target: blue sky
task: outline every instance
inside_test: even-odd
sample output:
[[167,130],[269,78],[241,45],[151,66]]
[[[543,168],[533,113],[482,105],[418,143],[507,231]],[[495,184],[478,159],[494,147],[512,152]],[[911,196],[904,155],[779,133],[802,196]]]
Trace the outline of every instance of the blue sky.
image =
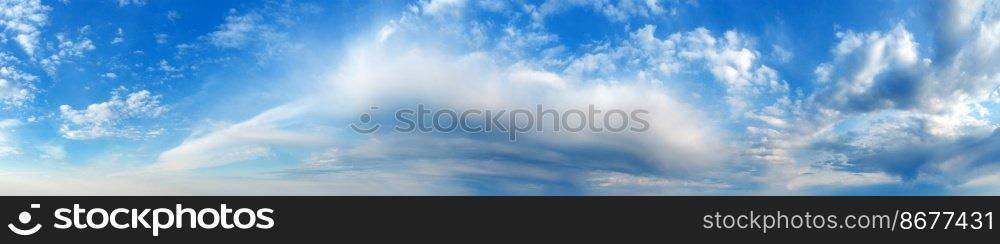
[[[329,194],[538,195],[789,195],[964,195],[997,194],[1000,187],[1000,134],[997,130],[1000,91],[1000,4],[996,1],[820,1],[570,0],[512,1],[431,0],[411,1],[192,1],[125,0],[74,1],[0,0],[0,194],[325,195]],[[529,132],[513,143],[498,133],[401,133],[385,130],[365,136],[348,128],[373,105],[381,107],[371,115],[381,124],[392,123],[392,111],[420,104],[457,110],[533,108],[537,104],[560,108],[602,107],[649,110],[650,130],[639,134]]]

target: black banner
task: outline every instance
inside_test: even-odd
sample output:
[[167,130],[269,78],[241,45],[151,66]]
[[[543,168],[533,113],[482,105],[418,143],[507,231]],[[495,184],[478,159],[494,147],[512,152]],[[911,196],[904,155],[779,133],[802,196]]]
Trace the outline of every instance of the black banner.
[[309,242],[334,243],[345,240],[389,241],[444,240],[472,242],[504,240],[511,241],[556,240],[606,240],[616,242],[691,242],[695,240],[730,240],[734,241],[773,240],[806,242],[835,239],[859,239],[926,240],[931,237],[955,240],[995,240],[999,232],[992,217],[1000,205],[1000,197],[0,197],[3,209],[1,219],[8,228],[3,237],[16,243],[69,241],[78,242],[133,241],[174,243],[183,241],[240,243]]

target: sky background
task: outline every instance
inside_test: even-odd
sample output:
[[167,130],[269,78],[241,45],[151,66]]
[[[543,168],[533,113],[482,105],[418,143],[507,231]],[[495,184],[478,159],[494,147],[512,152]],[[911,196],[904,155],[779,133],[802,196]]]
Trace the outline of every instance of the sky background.
[[[461,0],[384,1],[0,0],[0,193],[20,195],[341,195],[962,195],[1000,194],[1000,65],[1000,1],[790,1],[598,0],[483,1]],[[530,132],[511,143],[503,133],[402,133],[384,130],[366,136],[349,130],[360,114],[371,112],[375,122],[391,127],[392,111],[420,104],[457,110],[534,108],[536,104],[561,109],[596,107],[649,110],[650,130],[642,133]]]

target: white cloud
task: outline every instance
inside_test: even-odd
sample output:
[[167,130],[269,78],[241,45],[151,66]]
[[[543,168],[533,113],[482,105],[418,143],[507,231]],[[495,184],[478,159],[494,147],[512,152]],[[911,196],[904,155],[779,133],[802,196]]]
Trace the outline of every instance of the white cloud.
[[20,120],[12,119],[2,119],[0,122],[0,158],[8,157],[9,156],[22,154],[14,145],[10,145],[14,142],[11,141],[9,133],[10,129],[17,127],[23,124]]
[[158,68],[160,71],[169,72],[167,73],[177,72],[181,71],[181,69],[173,66],[168,62],[165,60],[161,60],[161,61],[157,63]]
[[[553,34],[542,31],[521,29],[515,26],[508,26],[503,29],[503,36],[499,38],[497,45],[497,49],[512,53],[515,57],[530,57],[535,55],[544,48],[558,41],[558,36]],[[485,37],[479,36],[474,36],[469,39],[485,39]],[[470,31],[470,33],[476,33],[477,35],[483,31]]]
[[780,63],[784,64],[790,62],[794,56],[794,53],[790,51],[779,45],[773,44],[772,47],[772,51],[771,56]]
[[462,7],[466,4],[466,0],[423,0],[419,3],[421,12],[428,15],[439,15],[447,13],[454,13],[458,11]]
[[[833,61],[822,64],[816,68],[817,80],[825,85],[810,98],[823,107],[841,113],[845,116],[883,111],[890,111],[921,122],[921,133],[935,137],[954,138],[975,132],[990,131],[996,127],[981,113],[982,103],[990,101],[990,93],[1000,85],[1000,68],[982,64],[994,62],[999,53],[994,51],[1000,44],[993,36],[994,31],[1000,37],[1000,22],[996,19],[976,19],[968,16],[970,12],[986,11],[968,8],[981,5],[960,3],[950,3],[960,7],[950,7],[963,10],[956,12],[945,10],[943,25],[951,25],[958,29],[975,28],[968,31],[941,30],[935,45],[941,47],[933,56],[921,55],[913,36],[901,22],[886,33],[879,32],[857,33],[850,31],[837,33],[841,41],[832,51],[835,57]],[[979,22],[975,25],[951,23],[946,21]],[[963,46],[951,43],[960,40],[967,40]],[[960,34],[965,36],[948,36]]]
[[599,194],[606,194],[619,195],[623,193],[629,194],[652,195],[672,194],[695,195],[703,195],[718,194],[734,187],[726,183],[708,181],[704,182],[698,181],[673,179],[655,176],[647,176],[608,171],[595,171],[586,175],[587,186],[591,192]]
[[81,35],[85,35],[90,34],[91,29],[90,25],[86,25],[78,29],[78,33]]
[[993,195],[1000,194],[1000,173],[996,173],[992,174],[988,174],[983,176],[975,177],[955,187],[963,192],[963,194],[970,195]]
[[66,159],[66,153],[64,149],[61,145],[47,144],[43,144],[37,147],[41,153],[40,158],[45,159],[60,161]]
[[573,75],[577,75],[590,73],[607,74],[611,74],[617,70],[615,63],[609,55],[605,53],[588,53],[573,61],[564,72]]
[[104,102],[88,105],[84,110],[77,110],[68,105],[60,105],[60,115],[64,122],[59,129],[62,136],[69,139],[83,140],[110,137],[136,138],[150,135],[138,127],[128,124],[129,120],[137,119],[154,118],[158,117],[168,109],[160,103],[160,96],[154,95],[150,92],[145,90],[135,92],[125,95],[120,94],[124,91],[120,89],[113,92],[110,100]]
[[266,62],[271,58],[299,49],[302,45],[290,38],[287,33],[283,30],[295,25],[298,19],[317,12],[315,8],[303,6],[295,9],[289,4],[282,4],[277,7],[268,5],[260,9],[252,10],[242,14],[235,9],[230,9],[224,23],[216,27],[216,31],[209,33],[201,38],[217,48],[250,50],[250,54],[254,55],[259,63]]
[[786,186],[788,190],[800,190],[811,187],[825,186],[842,187],[865,186],[873,185],[898,183],[902,180],[897,176],[892,176],[882,172],[849,172],[830,170],[824,170],[820,171],[815,171],[807,172],[795,177],[788,182]]
[[[6,105],[16,107],[21,106],[27,101],[33,99],[33,94],[30,88],[22,87],[22,85],[15,83],[11,80],[0,77],[0,102]],[[0,72],[4,72],[6,70],[8,72],[12,72],[9,67],[0,67]]]
[[385,42],[395,31],[395,25],[390,23],[386,25],[379,31],[378,36],[379,42]]
[[[298,96],[301,100],[267,110],[249,120],[198,130],[177,146],[161,153],[149,171],[172,171],[224,166],[302,151],[304,169],[295,175],[320,175],[333,178],[367,175],[393,174],[401,178],[390,184],[408,185],[413,178],[443,180],[443,186],[456,187],[453,182],[489,178],[524,178],[593,186],[594,191],[622,192],[618,186],[602,187],[575,171],[552,170],[560,165],[577,165],[582,168],[649,169],[650,177],[683,185],[723,188],[729,172],[727,164],[734,156],[725,136],[702,112],[668,89],[637,74],[635,70],[588,68],[584,58],[579,62],[580,75],[566,75],[572,61],[552,45],[559,37],[543,31],[506,26],[471,24],[458,15],[425,16],[417,11],[370,33],[369,37],[343,49],[347,51],[333,70],[301,70],[329,78]],[[533,108],[537,103],[556,109],[586,109],[590,103],[601,109],[649,110],[650,129],[644,133],[576,133],[547,131],[520,135],[517,143],[494,141],[488,137],[471,139],[449,135],[374,134],[350,143],[344,142],[358,136],[351,132],[317,125],[347,124],[374,104],[387,112],[417,102],[455,110]],[[623,58],[614,53],[593,52],[595,64],[601,54],[611,62]],[[514,184],[517,192],[542,186],[500,181],[500,185]],[[501,159],[483,160],[484,155],[509,155]],[[593,158],[594,151],[616,157]],[[499,41],[495,48],[488,45],[490,39]],[[447,31],[429,33],[428,28]]]
[[[787,83],[778,79],[777,74],[774,70],[758,62],[760,55],[752,46],[747,37],[740,33],[732,30],[724,32],[722,36],[713,36],[710,31],[704,28],[699,28],[689,32],[670,35],[667,39],[658,41],[665,42],[660,46],[675,49],[667,52],[674,53],[681,59],[692,61],[703,61],[707,70],[718,80],[723,82],[731,96],[755,96],[763,93],[780,94],[787,92]],[[651,32],[655,27],[646,25],[641,31]]]
[[452,185],[441,177],[408,174],[405,169],[357,174],[317,175],[290,179],[285,175],[248,175],[244,177],[204,177],[204,175],[184,172],[156,173],[145,172],[141,173],[123,171],[119,168],[109,169],[89,167],[69,169],[50,169],[43,171],[0,171],[0,193],[10,195],[93,195],[97,196],[122,195],[148,196],[153,195],[269,195],[314,195],[318,194],[339,195],[466,195],[474,193],[466,189]]
[[[689,32],[679,32],[660,37],[656,37],[655,26],[647,25],[631,33],[628,40],[618,47],[610,48],[608,52],[619,59],[620,69],[645,69],[647,73],[666,75],[684,74],[694,68],[702,68],[720,83],[726,92],[722,101],[728,104],[734,118],[742,118],[732,123],[745,127],[745,133],[732,149],[739,152],[739,158],[763,177],[747,177],[754,180],[743,183],[763,184],[765,191],[785,192],[794,191],[807,191],[817,186],[848,187],[896,183],[900,181],[897,177],[884,172],[855,172],[848,168],[831,168],[815,163],[817,152],[810,151],[813,140],[839,121],[840,117],[829,115],[800,98],[792,99],[788,83],[780,79],[777,71],[760,63],[761,55],[754,47],[752,39],[736,31],[727,31],[716,37],[707,29],[699,28]],[[833,63],[817,69],[817,73],[828,73],[827,76],[836,77]],[[916,58],[901,54],[893,56],[901,60]],[[850,50],[850,46],[845,45],[841,50]],[[906,44],[896,50],[906,50]]]
[[[830,60],[815,67],[817,93],[792,92],[777,70],[762,64],[769,61],[789,62],[796,54],[777,45],[763,46],[770,51],[762,56],[753,37],[736,30],[716,32],[703,28],[671,33],[657,33],[654,25],[641,26],[622,38],[567,48],[558,44],[559,36],[546,32],[543,26],[519,26],[480,22],[462,15],[474,8],[462,1],[419,1],[405,16],[375,30],[365,44],[346,46],[347,54],[333,70],[301,71],[305,73],[328,74],[327,88],[297,94],[304,99],[267,110],[252,119],[192,133],[182,144],[161,153],[152,169],[169,171],[221,166],[298,152],[302,163],[327,176],[343,177],[357,171],[355,162],[379,162],[357,175],[385,173],[385,165],[443,178],[477,174],[525,177],[541,180],[568,180],[589,190],[637,188],[692,188],[723,191],[743,187],[778,192],[807,192],[814,189],[900,184],[911,179],[896,172],[869,165],[856,166],[859,154],[874,153],[890,144],[939,137],[956,138],[994,128],[982,103],[997,88],[996,47],[999,25],[974,2],[959,7],[945,24],[962,31],[932,36],[943,39],[932,48],[921,48],[903,22],[885,31],[840,32]],[[345,146],[337,142],[346,132],[313,127],[318,124],[344,123],[374,104],[389,110],[417,102],[456,109],[475,108],[511,109],[540,103],[560,108],[574,108],[588,103],[619,108],[645,108],[655,111],[650,121],[658,121],[648,133],[637,135],[613,135],[534,133],[522,136],[522,145],[491,144],[489,140],[435,135],[422,138],[419,143],[377,133],[358,140],[374,148]],[[621,22],[637,16],[652,17],[667,11],[660,1],[564,1],[522,6],[536,22],[574,5],[590,8]],[[232,10],[223,25],[203,39],[220,48],[246,48],[255,46],[260,34],[275,30],[264,11],[241,13]],[[715,79],[715,84],[695,84],[723,94],[704,103],[728,105],[732,121],[717,121],[704,118],[705,108],[695,107],[664,84],[673,86],[701,75]],[[595,170],[583,176],[536,167],[515,166],[524,157],[527,161],[556,164],[602,161],[589,166],[620,168]],[[465,167],[451,169],[428,166],[427,161],[448,162],[450,166],[489,165],[475,155],[519,154],[487,170]],[[578,158],[567,152],[579,147],[622,155],[621,159]],[[480,154],[443,153],[437,149],[460,145]],[[824,148],[823,143],[839,139],[849,150]],[[734,128],[735,136],[715,131],[717,127]],[[491,12],[518,9],[480,5]],[[578,48],[587,50],[575,55],[562,52]],[[627,169],[641,166],[644,172],[640,175]],[[515,169],[542,173],[519,174]],[[929,138],[904,133],[926,133]],[[667,189],[659,192],[684,193]],[[934,55],[919,53],[930,49]]]
[[231,9],[229,15],[225,19],[225,23],[219,26],[217,31],[210,33],[208,37],[211,43],[216,46],[226,48],[240,48],[247,44],[256,35],[260,32],[267,31],[261,24],[262,16],[256,13],[249,13],[241,15],[237,14],[235,9]]
[[[834,79],[825,93],[817,94],[817,99],[826,99],[822,102],[836,109],[849,111],[853,110],[868,111],[899,106],[904,108],[912,106],[918,101],[903,100],[911,97],[916,94],[902,94],[902,99],[891,100],[895,94],[880,94],[876,92],[908,92],[898,89],[888,90],[882,89],[879,85],[892,85],[891,82],[908,82],[919,77],[909,77],[917,74],[908,74],[906,71],[927,68],[930,63],[918,61],[917,45],[913,39],[913,35],[900,24],[891,31],[884,34],[880,32],[863,33],[859,34],[851,31],[837,33],[841,40],[832,51],[835,57],[834,62],[822,64],[817,70],[821,78]],[[899,74],[895,76],[891,76],[894,72]],[[917,91],[908,91],[912,93]]]
[[157,44],[166,44],[168,40],[169,36],[169,35],[162,33],[156,33],[158,34],[154,34],[154,38]]
[[165,15],[168,20],[172,21],[176,21],[176,20],[181,18],[180,14],[176,11],[174,10],[170,10]]
[[[863,32],[848,30],[836,33],[839,41],[831,50],[834,59],[815,67],[817,90],[800,105],[791,107],[795,119],[782,131],[769,131],[756,155],[769,161],[787,163],[774,165],[768,177],[770,182],[786,182],[787,190],[826,186],[850,187],[875,184],[898,183],[903,180],[946,185],[962,184],[980,172],[996,171],[985,166],[975,166],[971,162],[987,163],[983,155],[991,151],[989,143],[965,145],[995,132],[998,126],[988,118],[990,112],[984,103],[990,101],[990,93],[1000,86],[1000,68],[985,64],[998,62],[996,33],[1000,33],[1000,20],[996,14],[997,2],[984,3],[977,1],[942,1],[933,16],[940,18],[931,49],[923,49],[903,21],[888,30]],[[822,155],[834,155],[839,159],[831,160]],[[873,169],[877,171],[854,172],[859,169]],[[920,50],[931,50],[929,54]]]
[[537,23],[541,23],[547,16],[559,13],[573,7],[585,7],[602,14],[614,21],[623,22],[635,17],[646,18],[651,18],[662,15],[666,12],[660,1],[656,0],[622,0],[618,1],[604,0],[548,0],[538,6],[532,14],[533,20]]
[[50,74],[54,74],[59,66],[65,61],[68,61],[77,58],[82,58],[86,52],[92,51],[96,49],[96,47],[90,39],[85,37],[81,37],[74,41],[69,39],[62,34],[58,34],[56,37],[58,42],[57,51],[39,62],[42,66],[44,70]]
[[160,154],[156,163],[149,167],[154,170],[179,170],[218,166],[250,160],[271,154],[272,147],[284,146],[301,147],[319,147],[330,143],[330,139],[307,132],[295,132],[284,130],[281,126],[292,122],[290,120],[306,115],[307,105],[297,104],[290,104],[266,111],[247,121],[214,129],[201,135],[193,135],[178,146]]
[[517,66],[513,66],[509,72],[509,79],[515,82],[530,84],[534,84],[563,89],[568,87],[569,83],[559,75],[555,73],[539,70],[532,69],[527,67]]
[[0,120],[0,129],[5,129],[14,127],[18,126],[22,124],[21,121],[14,119],[2,119],[4,120]]
[[[596,161],[590,158],[573,155],[560,156],[559,150],[598,149],[636,157],[607,164],[641,165],[677,178],[692,177],[719,169],[726,155],[720,134],[706,126],[701,113],[662,88],[632,81],[621,84],[587,84],[529,64],[499,62],[504,53],[478,52],[464,53],[425,47],[372,42],[353,46],[335,70],[318,72],[329,74],[324,88],[297,95],[304,100],[271,109],[249,120],[194,135],[176,147],[161,153],[153,169],[169,170],[211,167],[251,160],[265,156],[263,147],[273,153],[327,148],[313,148],[350,135],[350,131],[317,132],[304,125],[337,123],[354,118],[373,104],[389,112],[405,104],[425,103],[456,110],[479,108],[495,109],[532,108],[539,103],[557,109],[586,109],[589,103],[603,109],[649,109],[650,130],[646,133],[622,134],[544,132],[524,134],[517,144],[484,140],[466,140],[455,144],[472,151],[481,150],[483,154],[515,152],[518,157],[528,157],[526,152],[538,152],[538,159],[550,165]],[[356,150],[343,149],[331,156],[320,152],[314,161],[356,162],[361,165],[375,161],[393,165],[410,162],[426,165],[422,160],[449,161],[459,165],[478,161],[475,155],[456,152],[442,153],[448,146],[437,147],[423,142],[420,150],[407,150],[409,143],[389,143],[397,140],[393,135],[373,135],[371,140],[388,146],[359,145]],[[452,177],[470,173],[460,169],[437,168],[434,172]],[[496,166],[497,171],[523,162],[512,160]],[[412,32],[398,32],[400,40],[413,40]],[[424,141],[453,141],[459,139],[444,137]],[[514,172],[499,171],[497,175],[520,175]]]
[[21,154],[17,149],[11,146],[5,145],[0,144],[0,158],[8,157],[8,156]]
[[340,162],[340,153],[338,148],[330,148],[325,151],[317,153],[313,153],[310,157],[306,159],[303,163],[306,167],[314,168],[331,167],[336,166],[337,163]]
[[634,72],[653,80],[675,78],[672,76],[703,72],[710,74],[724,86],[726,94],[724,100],[729,103],[732,114],[739,115],[750,109],[760,109],[747,101],[774,102],[778,99],[764,99],[770,97],[782,97],[787,95],[789,91],[788,83],[780,79],[777,71],[759,62],[760,55],[747,36],[735,31],[727,31],[716,37],[706,28],[697,28],[688,32],[678,32],[660,37],[656,36],[656,26],[646,25],[628,34],[628,38],[617,45],[609,44],[598,45],[592,48],[595,52],[585,54],[571,60],[565,73],[575,75],[584,73],[597,74],[628,74]]
[[20,63],[16,58],[8,53],[0,51],[0,104],[0,108],[7,107],[21,107],[34,98],[36,90],[34,84],[38,79],[38,77],[21,71],[15,67]]
[[506,1],[497,0],[493,1],[489,1],[476,1],[479,7],[480,7],[488,11],[496,12],[500,12],[508,8],[510,3]]
[[124,36],[123,31],[121,28],[117,28],[117,30],[115,36],[111,42],[110,44],[114,45],[119,43],[124,42]]
[[140,6],[142,6],[146,4],[148,2],[145,0],[115,0],[117,3],[119,7],[123,7],[131,5]]
[[39,38],[41,34],[41,29],[47,22],[48,17],[47,13],[51,8],[42,4],[40,0],[0,0],[0,26],[4,27],[3,32],[0,32],[0,40],[7,41],[8,35],[16,41],[29,56],[33,56],[39,42]]
[[87,38],[81,38],[74,42],[75,41],[70,40],[63,35],[57,35],[58,44],[58,55],[65,57],[82,57],[85,51],[92,51],[96,48],[91,41]]

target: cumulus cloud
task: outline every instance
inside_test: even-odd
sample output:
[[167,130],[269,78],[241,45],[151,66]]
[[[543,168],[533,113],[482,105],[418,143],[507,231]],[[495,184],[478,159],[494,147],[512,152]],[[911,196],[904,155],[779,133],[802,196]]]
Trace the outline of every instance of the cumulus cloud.
[[8,53],[0,51],[0,104],[3,107],[21,107],[34,98],[36,91],[34,84],[38,79],[38,77],[21,71],[16,67],[21,62],[12,55]]
[[90,39],[85,37],[78,37],[77,40],[72,40],[63,34],[58,34],[56,37],[58,42],[58,46],[54,53],[38,62],[41,64],[44,70],[50,74],[54,74],[59,66],[64,62],[70,61],[74,59],[82,58],[86,52],[92,51],[96,49],[96,47]]
[[[4,105],[13,106],[20,106],[24,104],[24,102],[29,100],[33,97],[33,93],[26,87],[22,87],[23,85],[15,83],[11,80],[3,78],[0,78],[0,100]],[[16,71],[9,67],[0,67],[0,73],[12,73]]]
[[[780,78],[777,71],[761,63],[760,52],[756,50],[750,37],[735,30],[726,31],[717,36],[705,28],[697,28],[691,31],[670,33],[664,35],[656,33],[656,26],[646,25],[629,33],[628,38],[618,44],[598,47],[599,52],[582,56],[571,61],[567,74],[571,74],[578,70],[600,71],[596,69],[581,69],[575,68],[602,67],[595,64],[604,63],[605,70],[596,73],[609,73],[612,67],[619,73],[637,73],[639,78],[654,83],[697,78],[702,74],[714,79],[723,92],[720,102],[727,106],[732,118],[738,118],[731,124],[745,128],[740,140],[729,148],[739,155],[729,160],[742,162],[762,170],[757,174],[779,174],[783,176],[766,177],[745,181],[739,184],[783,185],[799,175],[785,172],[807,173],[814,169],[806,163],[790,167],[780,166],[797,164],[796,154],[809,144],[809,135],[815,131],[803,132],[794,131],[802,128],[817,129],[797,123],[802,123],[800,116],[807,116],[801,100],[791,98],[789,84]],[[596,55],[606,55],[610,61],[594,62]],[[784,192],[792,188],[782,188]]]
[[147,90],[143,90],[125,94],[123,89],[117,89],[112,93],[112,97],[107,101],[89,105],[84,109],[78,110],[69,105],[60,105],[59,110],[63,123],[59,130],[62,136],[69,139],[82,140],[113,137],[138,138],[156,135],[156,130],[146,130],[138,126],[129,124],[130,121],[158,117],[167,111],[167,107],[160,104],[160,96],[154,95]]
[[884,31],[857,32],[850,30],[835,33],[839,41],[831,50],[834,59],[815,67],[817,91],[807,98],[806,120],[796,123],[797,138],[808,137],[807,142],[798,139],[796,150],[839,155],[838,168],[849,171],[875,171],[885,175],[866,175],[883,180],[895,178],[902,180],[952,186],[968,185],[977,179],[989,179],[989,173],[997,170],[995,160],[988,159],[997,146],[987,141],[994,140],[998,125],[988,118],[992,94],[1000,85],[1000,69],[988,63],[996,63],[1000,20],[996,14],[999,5],[993,1],[938,1],[932,15],[938,21],[931,49],[922,49],[905,23],[901,22]]
[[[817,147],[824,139],[837,134],[832,128],[841,124],[843,120],[882,110],[904,111],[900,114],[881,116],[880,121],[901,118],[914,121],[930,134],[950,134],[963,133],[967,130],[991,130],[991,125],[980,116],[966,116],[982,110],[975,104],[948,107],[948,113],[937,112],[906,96],[927,96],[923,94],[884,94],[888,92],[907,92],[908,80],[900,79],[884,81],[885,73],[902,74],[896,76],[925,78],[934,74],[915,72],[930,67],[930,62],[920,58],[911,34],[898,24],[891,32],[854,33],[850,31],[837,33],[841,40],[833,49],[834,61],[821,64],[816,70],[818,91],[812,95],[793,94],[787,82],[781,79],[777,71],[762,63],[760,52],[755,49],[752,38],[733,30],[716,35],[704,28],[660,36],[653,25],[646,25],[632,32],[621,44],[598,47],[599,52],[584,55],[570,62],[571,71],[585,71],[595,73],[639,71],[657,79],[683,77],[693,71],[701,70],[719,82],[725,93],[723,100],[736,120],[734,124],[746,129],[732,150],[740,151],[738,160],[757,170],[758,177],[749,176],[750,181],[763,186],[763,191],[792,192],[828,187],[857,187],[882,184],[895,184],[902,181],[901,177],[884,169],[850,166],[860,155],[850,152],[832,152]],[[897,138],[885,135],[897,132],[852,131],[878,139]],[[869,141],[861,147],[873,150],[879,146]],[[854,145],[858,143],[841,141],[833,144]],[[886,125],[907,125],[893,121]],[[596,67],[606,67],[603,71]]]
[[607,45],[596,48],[596,52],[588,53],[573,59],[566,70],[570,75],[592,73],[604,74],[623,73],[638,73],[647,77],[674,78],[681,74],[704,71],[722,83],[727,95],[725,99],[730,105],[734,114],[740,114],[750,106],[747,101],[767,95],[781,97],[788,93],[788,84],[778,76],[777,71],[760,63],[760,54],[753,46],[746,36],[734,30],[727,31],[718,36],[712,34],[709,29],[699,28],[686,32],[677,32],[660,37],[656,36],[656,25],[646,25],[628,34],[629,38],[616,45]]
[[993,60],[1000,56],[995,50],[1000,44],[995,37],[1000,29],[1000,21],[990,13],[996,11],[996,3],[987,4],[977,1],[945,3],[939,15],[941,23],[933,46],[938,47],[933,54],[921,54],[912,33],[901,22],[885,33],[875,31],[867,33],[841,32],[837,34],[841,41],[832,51],[835,60],[820,65],[816,70],[818,81],[825,87],[811,98],[823,107],[846,115],[879,112],[884,110],[897,111],[912,114],[909,118],[921,120],[926,125],[925,130],[931,136],[955,137],[968,133],[968,129],[990,131],[992,126],[979,111],[982,103],[989,101],[991,94],[1000,84],[1000,69],[986,64],[1000,60]]
[[835,58],[833,62],[821,64],[818,72],[820,76],[818,82],[829,84],[827,90],[816,95],[820,102],[837,110],[851,112],[868,112],[883,109],[901,108],[905,109],[914,107],[927,100],[920,99],[920,80],[928,75],[921,72],[930,66],[930,60],[920,60],[916,44],[911,33],[901,24],[897,24],[889,33],[874,32],[868,33],[855,33],[851,31],[836,33],[841,41],[832,51]]
[[34,54],[38,46],[39,40],[41,33],[41,29],[47,22],[48,18],[47,13],[51,8],[42,4],[40,0],[4,0],[0,2],[0,26],[4,27],[3,32],[0,32],[0,40],[6,41],[8,38],[13,39],[21,46],[24,52],[30,56]]

